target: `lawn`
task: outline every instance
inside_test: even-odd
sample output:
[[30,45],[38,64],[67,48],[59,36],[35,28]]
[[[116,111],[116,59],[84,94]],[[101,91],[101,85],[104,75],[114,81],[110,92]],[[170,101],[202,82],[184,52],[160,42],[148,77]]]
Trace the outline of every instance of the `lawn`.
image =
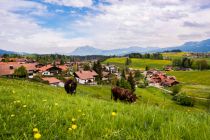
[[[140,69],[144,70],[146,66],[149,66],[151,68],[163,69],[163,67],[167,65],[171,65],[171,61],[169,60],[159,60],[147,59],[143,59],[133,58],[131,59],[132,61],[131,65],[129,65],[130,68],[139,69]],[[109,63],[110,64],[114,64],[122,68],[123,68],[125,63],[126,59],[125,57],[120,57],[122,58],[110,58],[104,61],[103,63],[105,64]]]
[[[130,104],[112,101],[109,99],[110,95],[110,87],[106,86],[96,87],[79,86],[76,95],[72,96],[65,93],[63,88],[58,88],[38,83],[34,83],[22,80],[14,80],[0,79],[0,131],[0,139],[33,139],[33,128],[38,128],[39,132],[43,140],[52,139],[116,139],[159,139],[163,140],[174,139],[208,139],[210,136],[210,118],[209,114],[202,112],[181,111],[170,109],[164,109],[158,106],[153,106],[149,104],[144,104],[140,102],[144,100],[148,102],[148,99],[152,96],[144,97],[146,99],[141,99],[135,104]],[[137,94],[150,93],[156,90],[152,88],[145,92],[141,89],[138,89]],[[157,102],[164,102],[162,100],[157,98]],[[166,96],[160,93],[161,95],[159,96]],[[154,94],[159,94],[158,92]]]
[[170,75],[173,75],[177,77],[178,80],[184,83],[189,84],[193,84],[206,85],[210,86],[210,71],[173,71],[169,72],[166,72]]
[[175,53],[169,52],[171,53],[163,53],[161,54],[165,57],[163,58],[172,59],[177,59],[182,58],[188,54],[187,52],[179,52]]
[[184,92],[189,95],[195,97],[204,98],[208,98],[210,95],[210,71],[174,71],[172,72],[166,72],[170,75],[172,75],[176,76],[177,80],[181,82],[183,86],[182,88],[182,92]]

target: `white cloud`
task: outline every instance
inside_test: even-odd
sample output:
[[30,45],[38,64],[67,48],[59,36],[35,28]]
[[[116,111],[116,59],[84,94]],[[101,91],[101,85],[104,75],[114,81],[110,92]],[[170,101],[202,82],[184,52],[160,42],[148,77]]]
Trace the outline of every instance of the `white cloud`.
[[[122,0],[124,1],[116,0],[105,0],[112,4],[108,6],[104,6],[100,5],[99,8],[103,13],[95,16],[93,15],[86,17],[84,21],[80,21],[75,24],[75,28],[79,29],[90,36],[93,41],[95,46],[99,48],[104,48],[108,49],[125,47],[134,46],[145,46],[164,47],[175,46],[183,43],[186,41],[196,40],[200,40],[205,39],[209,37],[205,32],[210,29],[210,24],[208,24],[210,21],[210,9],[200,9],[199,7],[209,3],[209,1],[201,0],[192,1],[172,0],[171,1],[165,0]],[[207,26],[200,28],[191,28],[183,26],[185,22],[195,22],[199,24],[203,24]],[[187,34],[188,36],[183,37]]]
[[[210,8],[203,9],[200,7],[206,7],[210,6],[210,0],[173,0],[169,1],[165,0],[102,0],[111,3],[110,5],[103,5],[101,4],[97,7],[93,7],[91,0],[44,0],[47,2],[61,5],[79,7],[90,7],[100,11],[102,13],[94,14],[88,14],[83,18],[76,12],[70,13],[75,15],[78,18],[76,22],[69,21],[69,25],[61,25],[70,28],[68,29],[56,31],[56,29],[50,29],[39,25],[38,23],[43,21],[34,20],[31,15],[46,16],[50,14],[47,10],[47,6],[36,2],[20,0],[9,0],[7,1],[0,1],[0,22],[0,35],[1,49],[26,52],[52,53],[56,52],[65,53],[70,52],[77,47],[81,46],[88,45],[103,49],[109,49],[133,46],[141,46],[145,47],[149,46],[158,47],[163,47],[176,46],[187,41],[193,41],[205,39],[210,37]],[[14,13],[14,11],[21,11],[23,10],[28,13],[29,16]],[[77,35],[78,32],[81,36],[73,38],[66,35],[70,34]],[[58,12],[62,12],[63,8],[56,11]]]
[[[0,41],[1,43],[0,48],[2,49],[16,51],[21,52],[42,53],[49,53],[60,52],[58,53],[70,52],[78,46],[86,45],[87,44],[92,44],[90,43],[92,42],[87,39],[81,37],[75,38],[65,38],[65,34],[61,32],[57,32],[51,29],[44,28],[37,24],[37,21],[36,21],[29,17],[16,14],[9,11],[19,9],[20,7],[24,7],[26,9],[30,9],[30,8],[35,6],[33,2],[29,4],[30,3],[25,3],[25,1],[18,1],[23,3],[11,6],[5,7],[1,9],[0,10],[0,21],[4,21],[0,23]],[[7,5],[6,3],[3,4]]]
[[92,0],[44,0],[45,2],[50,3],[61,5],[65,6],[78,7],[91,7],[92,5]]

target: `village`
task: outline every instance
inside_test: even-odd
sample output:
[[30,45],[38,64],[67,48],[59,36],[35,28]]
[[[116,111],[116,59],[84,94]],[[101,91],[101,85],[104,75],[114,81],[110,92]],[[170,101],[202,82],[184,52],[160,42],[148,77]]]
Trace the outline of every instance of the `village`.
[[[125,70],[120,69],[119,67],[113,64],[102,64],[96,60],[88,61],[62,62],[60,60],[56,60],[52,63],[43,64],[39,63],[34,60],[25,58],[9,58],[5,63],[5,58],[1,57],[0,60],[0,77],[17,78],[26,78],[32,80],[41,82],[46,83],[52,86],[57,86],[64,87],[64,82],[70,78],[75,79],[78,84],[93,85],[102,84],[106,84],[115,85],[117,80],[119,80],[123,77],[128,80],[129,74],[134,78],[134,83],[135,87],[144,84],[144,86],[165,87],[170,87],[179,84],[175,76],[167,76],[164,71],[172,71],[173,70],[172,66],[166,66],[163,71],[157,70],[158,69],[141,70],[129,68]],[[22,68],[22,72],[16,72]],[[24,74],[24,70],[26,71]]]

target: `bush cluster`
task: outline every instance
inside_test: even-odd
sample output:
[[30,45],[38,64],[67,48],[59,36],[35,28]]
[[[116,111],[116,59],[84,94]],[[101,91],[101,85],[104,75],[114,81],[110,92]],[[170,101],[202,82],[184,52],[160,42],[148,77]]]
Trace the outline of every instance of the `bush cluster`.
[[184,93],[180,93],[182,94],[177,94],[177,95],[173,97],[173,100],[177,102],[181,105],[186,106],[192,106],[190,107],[194,106],[195,100],[191,97],[188,96]]

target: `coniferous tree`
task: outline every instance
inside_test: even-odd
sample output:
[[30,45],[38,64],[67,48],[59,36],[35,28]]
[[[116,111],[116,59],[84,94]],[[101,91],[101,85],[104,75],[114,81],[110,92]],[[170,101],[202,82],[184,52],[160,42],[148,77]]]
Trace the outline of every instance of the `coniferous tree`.
[[121,73],[121,77],[125,79],[126,79],[126,73],[124,68]]
[[135,81],[133,76],[131,72],[130,72],[128,77],[128,81],[130,84],[132,92],[133,91],[135,91]]

